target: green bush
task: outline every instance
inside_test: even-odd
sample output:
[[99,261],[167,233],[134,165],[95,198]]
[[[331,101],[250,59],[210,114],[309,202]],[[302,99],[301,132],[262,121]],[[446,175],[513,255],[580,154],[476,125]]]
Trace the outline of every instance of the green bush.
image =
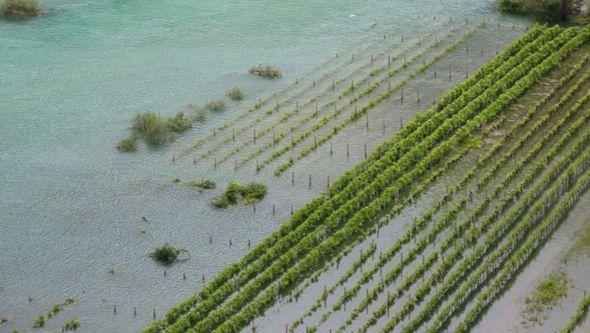
[[137,150],[137,137],[135,136],[131,136],[131,137],[123,139],[116,146],[119,151],[126,152],[133,152]]
[[231,90],[227,94],[229,98],[236,101],[243,100],[244,98],[244,93],[240,88],[236,87]]
[[225,110],[227,106],[225,101],[223,100],[218,100],[214,101],[211,101],[206,104],[205,108],[210,111],[216,112]]
[[281,70],[277,68],[270,65],[260,65],[258,66],[252,67],[249,71],[249,73],[255,75],[270,79],[281,78],[282,76]]
[[250,183],[246,185],[242,185],[235,183],[230,183],[230,184],[224,193],[223,193],[218,197],[213,200],[212,204],[217,208],[225,208],[231,205],[237,204],[241,196],[244,204],[253,204],[258,202],[263,199],[267,192],[267,186],[263,184],[255,183]]
[[193,180],[188,183],[190,187],[195,187],[203,189],[214,189],[216,188],[216,184],[214,181],[206,180]]
[[153,259],[165,265],[170,265],[178,261],[180,254],[188,251],[182,249],[178,249],[173,247],[166,243],[161,247],[155,249],[150,255]]
[[167,122],[151,111],[146,113],[142,113],[135,116],[132,121],[132,126],[133,130],[140,134],[148,141],[154,143],[160,143],[166,141],[170,139],[171,135]]
[[33,328],[39,328],[44,327],[45,323],[45,318],[42,314],[40,317],[39,315],[35,321],[34,320]]
[[66,331],[70,331],[78,329],[81,325],[81,323],[78,319],[74,318],[65,323],[64,328]]
[[175,116],[167,118],[161,117],[152,112],[147,112],[138,114],[132,119],[132,129],[150,143],[160,143],[172,140],[175,133],[180,133],[185,131],[192,127],[192,120],[182,112],[178,112]]
[[239,191],[243,199],[246,204],[252,204],[258,202],[263,199],[267,192],[267,186],[263,184],[257,183],[249,183],[249,184],[242,186]]
[[500,0],[499,5],[500,9],[503,11],[511,13],[522,13],[526,12],[524,0]]
[[183,113],[182,112],[178,112],[175,116],[169,118],[168,121],[168,125],[169,129],[173,132],[180,133],[185,131],[191,128],[192,126],[192,120]]
[[24,19],[38,16],[40,13],[40,9],[37,0],[5,0],[0,6],[0,14],[10,19]]

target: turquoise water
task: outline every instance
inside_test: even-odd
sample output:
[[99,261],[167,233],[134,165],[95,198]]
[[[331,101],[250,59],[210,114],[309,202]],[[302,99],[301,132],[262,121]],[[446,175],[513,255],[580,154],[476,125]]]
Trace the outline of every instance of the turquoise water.
[[[232,179],[245,181],[253,178],[250,173],[235,174],[227,170],[214,170],[208,165],[170,164],[170,153],[247,107],[252,101],[286,85],[339,52],[349,54],[386,34],[411,36],[426,29],[437,16],[494,20],[498,18],[491,2],[458,0],[416,1],[403,0],[379,1],[187,1],[40,1],[45,9],[43,17],[23,22],[0,21],[0,231],[0,282],[6,289],[0,293],[0,316],[9,320],[0,331],[29,330],[35,317],[47,312],[51,305],[71,296],[78,300],[36,332],[55,331],[69,318],[76,317],[82,321],[81,332],[136,332],[151,322],[154,308],[158,316],[202,286],[202,276],[208,279],[223,266],[240,258],[247,250],[247,242],[257,243],[288,218],[290,204],[299,207],[322,190],[318,187],[284,187],[288,180],[276,180],[266,173],[255,177],[270,185],[269,198],[254,213],[249,206],[222,211],[212,210],[208,202],[219,190],[202,194],[170,179],[214,178],[221,186]],[[120,154],[114,147],[119,140],[129,134],[129,119],[138,112],[151,111],[170,116],[190,103],[201,104],[220,97],[234,85],[244,88],[248,100],[234,104],[222,114],[209,116],[207,121],[168,146],[157,148],[142,146],[136,154]],[[189,250],[191,258],[168,269],[158,265],[147,256],[150,251],[166,242]],[[248,76],[248,67],[262,63],[274,64],[282,69],[286,78],[273,82]],[[269,214],[272,202],[277,204],[277,216]],[[114,276],[107,273],[112,267]]]

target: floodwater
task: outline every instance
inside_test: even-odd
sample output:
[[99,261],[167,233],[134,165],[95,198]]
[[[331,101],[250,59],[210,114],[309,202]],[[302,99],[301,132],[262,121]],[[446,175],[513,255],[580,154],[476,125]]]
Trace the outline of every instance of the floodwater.
[[[203,276],[206,280],[246,253],[248,241],[256,245],[289,217],[291,206],[297,209],[325,188],[319,180],[310,189],[304,176],[291,186],[289,177],[273,178],[272,167],[257,175],[244,171],[235,173],[229,168],[213,169],[211,164],[171,163],[170,154],[243,111],[260,96],[267,96],[309,72],[317,63],[325,63],[337,53],[350,55],[385,35],[415,38],[453,16],[454,21],[515,21],[510,17],[500,17],[491,2],[462,0],[320,1],[144,1],[43,0],[44,15],[34,20],[19,22],[0,21],[0,249],[0,316],[9,320],[0,326],[0,332],[30,331],[35,318],[70,296],[77,300],[35,332],[54,332],[73,316],[83,322],[79,332],[138,332],[166,310],[201,288]],[[138,112],[151,111],[170,116],[189,103],[200,104],[219,98],[236,85],[246,91],[246,100],[219,114],[209,115],[206,121],[171,144],[156,148],[142,145],[137,153],[123,154],[114,149],[117,141],[129,135],[129,119]],[[230,180],[249,181],[256,179],[269,185],[269,197],[256,207],[237,207],[219,211],[208,204]],[[147,254],[166,242],[188,250],[191,258],[168,268],[156,264]],[[333,179],[362,158],[362,147],[355,145],[351,159],[314,159],[314,165],[304,164],[300,167],[320,169],[323,163],[331,167]],[[269,82],[247,75],[247,69],[266,62],[282,68],[285,78]],[[209,178],[218,182],[218,190],[201,192],[186,187],[186,180]],[[386,138],[382,135],[372,135],[369,147]],[[173,177],[180,177],[181,184],[172,184]],[[276,216],[271,214],[273,203],[276,207]]]

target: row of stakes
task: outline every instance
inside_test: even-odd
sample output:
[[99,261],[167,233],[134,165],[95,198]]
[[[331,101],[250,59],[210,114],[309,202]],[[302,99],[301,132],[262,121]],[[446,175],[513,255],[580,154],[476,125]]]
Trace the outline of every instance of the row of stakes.
[[[420,89],[416,89],[416,104],[420,105],[422,100],[420,93]],[[400,102],[403,106],[405,99],[404,88],[400,88]],[[255,128],[253,132],[252,140],[255,145],[259,137]],[[448,77],[451,81],[453,74],[452,67],[449,63],[448,72]],[[319,115],[319,106],[316,101],[314,116]],[[466,65],[464,72],[465,79],[469,77],[469,69]],[[236,141],[236,132],[234,127],[232,130],[232,141]],[[276,144],[276,132],[273,131],[273,136],[272,141],[274,147]],[[438,78],[438,72],[435,68],[433,72],[433,77]],[[213,136],[215,137],[217,133],[217,129],[213,127]],[[214,159],[213,167],[217,168],[217,159]],[[367,130],[369,129],[368,114],[367,115],[367,120],[366,124]],[[196,156],[193,156],[193,164],[197,164]],[[496,43],[496,55],[499,51],[499,45]],[[296,110],[299,110],[299,101],[296,101]],[[354,88],[354,80],[351,80],[351,88]],[[388,82],[388,90],[391,90],[391,82]],[[176,158],[174,154],[172,157],[172,162],[175,162]],[[433,98],[432,104],[436,105],[436,99]],[[317,144],[317,137],[314,137],[315,143],[313,144]],[[233,169],[237,169],[237,160]],[[292,146],[294,140],[293,136],[291,136]],[[358,106],[355,106],[355,111],[358,111]],[[400,120],[401,128],[404,123]],[[466,47],[466,51],[469,52],[469,47]],[[404,64],[406,61],[406,57],[404,57]],[[385,124],[383,127],[383,131],[385,131]],[[423,64],[425,64],[425,59],[423,59]],[[370,85],[370,80],[366,85]],[[333,79],[333,88],[335,83]],[[276,108],[279,108],[278,103]],[[483,49],[481,51],[483,54]]]
[[[449,63],[448,78],[452,80],[452,67]],[[232,129],[232,141],[235,141],[236,136],[235,133],[235,129]],[[495,51],[496,55],[499,53],[499,45],[497,42]],[[254,133],[253,140],[255,144],[257,137],[256,135],[256,131],[254,128]],[[465,69],[465,78],[467,78],[469,72],[467,66]],[[335,81],[333,78],[332,83],[332,90],[335,90]],[[372,53],[370,56],[370,62],[372,63],[374,59],[374,55]],[[296,111],[299,112],[299,100],[296,103]],[[417,93],[418,96],[417,101],[418,105],[420,104],[419,89]],[[438,74],[435,69],[433,73],[434,78],[437,78]],[[401,101],[403,105],[403,87],[401,90]],[[388,68],[391,64],[391,57],[388,57]],[[354,80],[351,80],[351,89],[354,89]],[[213,128],[213,136],[216,137],[216,128]],[[407,58],[408,57],[404,56],[404,64],[408,63],[407,62]],[[388,90],[392,89],[390,81],[388,84]],[[438,37],[436,37],[435,47],[438,45]],[[480,54],[484,55],[483,54],[483,45],[480,50]],[[316,83],[315,79],[313,79],[313,86],[315,87]],[[316,116],[318,109],[318,103],[316,103]],[[466,52],[469,52],[469,46],[466,46]],[[277,103],[276,108],[278,111],[279,105],[278,100]],[[262,103],[261,99],[259,96],[259,105]],[[192,160],[196,165],[196,157]],[[401,36],[402,42],[404,41],[404,35]],[[511,30],[515,30],[515,26],[513,25]],[[352,58],[353,62],[355,58],[353,53]],[[175,156],[173,156],[172,160],[175,161]],[[425,63],[425,59],[423,59],[423,66]],[[500,23],[498,23],[498,28],[500,27]],[[273,143],[276,141],[273,137]],[[368,81],[369,86],[371,81]],[[421,45],[422,40],[420,40]],[[338,54],[335,56],[338,57]]]

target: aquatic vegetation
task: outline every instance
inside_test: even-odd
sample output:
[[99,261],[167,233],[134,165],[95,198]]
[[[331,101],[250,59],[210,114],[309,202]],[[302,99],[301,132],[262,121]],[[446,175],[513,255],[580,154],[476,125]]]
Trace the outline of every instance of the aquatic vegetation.
[[33,328],[40,328],[45,326],[45,317],[43,315],[39,315],[35,320],[33,324]]
[[249,204],[257,203],[264,198],[267,192],[267,186],[263,184],[257,183],[250,183],[239,187],[239,192],[243,199],[244,203]]
[[208,180],[193,180],[188,183],[189,186],[198,188],[203,189],[214,189],[216,188],[216,184],[214,181]]
[[74,319],[71,319],[64,324],[64,329],[67,331],[77,330],[81,326],[81,322],[76,318],[72,318]]
[[72,298],[66,298],[65,300],[59,303],[53,305],[47,313],[47,319],[50,319],[61,312],[65,307],[74,303],[76,299]]
[[123,139],[116,146],[119,151],[126,152],[132,152],[137,150],[137,142],[138,140],[136,136],[131,136],[131,137]]
[[188,250],[175,248],[166,243],[162,246],[155,249],[150,255],[153,259],[165,265],[171,265],[179,260],[179,256],[184,253]]
[[5,17],[9,19],[24,19],[38,16],[41,11],[37,0],[5,0],[0,6],[0,14]]
[[258,202],[264,198],[267,192],[267,185],[256,183],[250,183],[245,185],[241,185],[236,183],[230,183],[226,191],[212,201],[212,205],[217,208],[225,208],[231,205],[236,205],[241,197],[243,204],[253,204]]
[[217,208],[225,208],[231,205],[237,204],[239,198],[240,190],[240,185],[236,183],[230,183],[226,191],[212,201],[212,205]]
[[227,93],[228,97],[233,100],[235,101],[239,101],[244,99],[245,94],[244,93],[240,88],[236,87],[235,87]]
[[570,282],[570,278],[562,271],[553,272],[538,284],[535,289],[525,300],[525,308],[522,314],[526,324],[542,324],[546,317],[545,313],[553,308],[562,299],[567,295]]
[[266,78],[272,79],[281,78],[282,74],[281,70],[277,68],[270,65],[257,65],[259,66],[252,67],[249,71],[250,74]]
[[205,107],[206,109],[210,111],[217,112],[225,110],[227,107],[227,105],[225,101],[223,100],[214,100],[216,101],[211,101],[206,104]]
[[151,111],[146,113],[142,113],[135,116],[132,121],[132,127],[135,132],[139,134],[149,142],[154,143],[159,143],[167,141],[171,139],[171,134],[166,121]]
[[[132,119],[132,127],[133,131],[150,143],[157,144],[172,140],[176,133],[181,133],[192,127],[193,120],[180,111],[174,116],[167,118],[161,117],[152,112],[147,112],[138,114]],[[119,143],[124,143],[125,146],[131,143],[124,140]]]
[[175,116],[168,118],[167,122],[168,124],[169,130],[176,133],[180,133],[185,131],[191,128],[193,123],[193,120],[187,116],[182,112],[178,112]]

